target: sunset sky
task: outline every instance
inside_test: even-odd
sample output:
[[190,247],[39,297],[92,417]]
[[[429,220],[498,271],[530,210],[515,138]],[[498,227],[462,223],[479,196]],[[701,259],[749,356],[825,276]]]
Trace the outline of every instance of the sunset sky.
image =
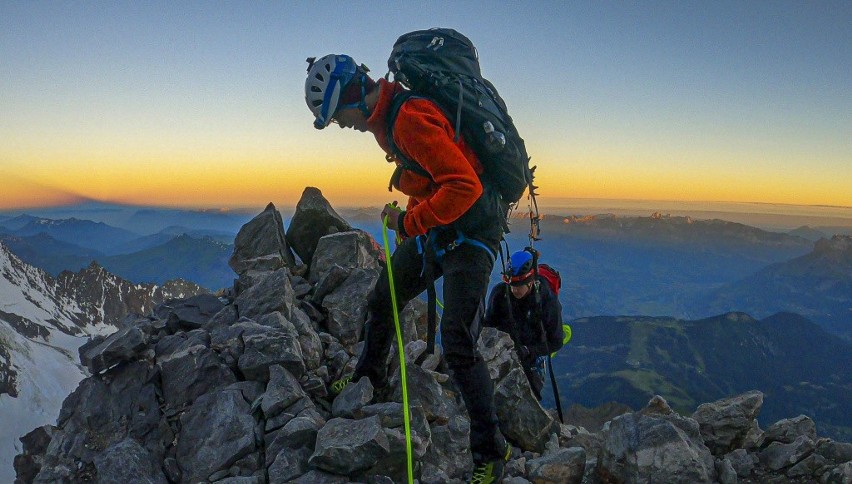
[[384,75],[391,46],[398,36],[411,30],[445,25],[465,33],[478,47],[483,74],[498,87],[536,165],[543,198],[557,197],[750,202],[852,206],[852,1],[490,2],[331,2],[327,1],[227,2],[0,1],[0,209],[67,203],[82,199],[170,206],[233,208],[295,202],[305,186],[318,186],[334,204],[366,205],[401,198],[386,191],[391,170],[371,135],[340,129],[315,130],[304,100],[305,57],[345,52],[371,67],[375,78]]

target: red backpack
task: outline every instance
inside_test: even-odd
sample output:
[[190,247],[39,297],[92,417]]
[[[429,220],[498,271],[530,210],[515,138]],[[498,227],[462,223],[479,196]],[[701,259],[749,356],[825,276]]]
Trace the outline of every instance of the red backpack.
[[538,264],[538,272],[539,276],[546,280],[549,286],[556,296],[558,296],[562,283],[560,274],[557,270],[546,264]]

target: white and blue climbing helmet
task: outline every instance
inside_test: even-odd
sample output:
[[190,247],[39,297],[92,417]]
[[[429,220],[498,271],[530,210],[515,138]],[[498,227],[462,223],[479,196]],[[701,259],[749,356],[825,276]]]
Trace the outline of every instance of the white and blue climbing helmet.
[[[305,85],[305,100],[315,117],[314,126],[318,129],[322,129],[330,124],[335,113],[341,109],[359,107],[365,115],[370,116],[364,100],[366,95],[365,88],[367,84],[366,66],[358,66],[350,56],[341,54],[330,54],[318,59],[308,58],[308,74]],[[358,102],[339,105],[341,97],[348,85],[355,79],[359,79],[361,88],[360,98]]]

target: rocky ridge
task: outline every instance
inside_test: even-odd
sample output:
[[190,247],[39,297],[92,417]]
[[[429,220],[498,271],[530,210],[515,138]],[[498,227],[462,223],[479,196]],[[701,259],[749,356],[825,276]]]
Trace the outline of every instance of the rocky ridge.
[[[398,355],[389,355],[390,385],[378,391],[364,378],[333,399],[327,392],[329,382],[351,371],[359,351],[367,295],[378,277],[383,260],[374,239],[360,230],[341,230],[334,224],[312,225],[308,219],[292,233],[319,232],[315,246],[302,247],[313,256],[307,264],[297,264],[287,244],[280,216],[271,204],[238,234],[231,266],[240,275],[228,297],[199,296],[166,304],[108,337],[96,338],[80,348],[80,359],[93,373],[66,399],[56,425],[40,427],[23,437],[24,452],[14,460],[19,482],[63,482],[92,481],[264,483],[404,482],[406,461]],[[494,383],[501,429],[514,446],[505,482],[807,482],[848,482],[852,475],[852,445],[818,438],[813,422],[805,416],[781,421],[762,431],[756,421],[763,395],[753,392],[701,406],[690,418],[673,412],[664,400],[655,396],[643,410],[615,417],[597,434],[572,425],[560,425],[533,397],[507,335],[487,328],[478,342]],[[402,312],[416,474],[420,482],[462,482],[472,465],[468,444],[469,423],[462,402],[438,354],[425,354],[425,304],[415,299]]]

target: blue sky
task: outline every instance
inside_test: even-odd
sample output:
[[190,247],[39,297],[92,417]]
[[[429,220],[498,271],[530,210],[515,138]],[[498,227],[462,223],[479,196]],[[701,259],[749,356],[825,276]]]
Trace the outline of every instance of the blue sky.
[[384,196],[389,169],[370,136],[352,132],[314,130],[303,97],[305,57],[347,52],[382,76],[393,41],[406,31],[437,26],[453,27],[470,37],[479,49],[483,71],[503,95],[539,170],[543,196],[728,201],[852,205],[852,50],[852,2],[148,2],[6,2],[0,4],[0,173],[26,188],[0,197],[0,207],[51,190],[104,200],[179,205],[259,205],[263,200],[288,201],[299,196],[304,185],[315,185],[342,202],[377,201]]

